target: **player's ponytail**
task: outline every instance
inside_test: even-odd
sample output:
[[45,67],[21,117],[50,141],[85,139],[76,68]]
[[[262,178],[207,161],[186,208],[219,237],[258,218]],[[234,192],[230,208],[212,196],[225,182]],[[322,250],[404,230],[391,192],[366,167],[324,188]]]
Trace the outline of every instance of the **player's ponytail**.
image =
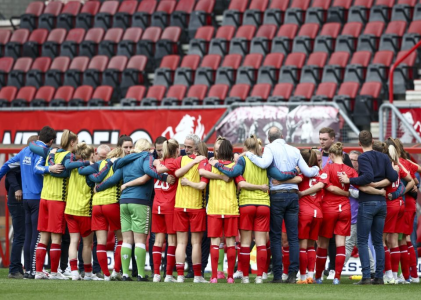
[[94,148],[92,146],[88,145],[84,142],[77,144],[77,146],[76,155],[80,157],[81,159],[86,160],[90,160],[91,156],[94,152]]
[[388,146],[385,142],[375,141],[373,143],[373,150],[386,154],[389,154],[388,147]]
[[197,154],[203,156],[208,157],[208,148],[205,142],[199,142],[197,145]]
[[309,167],[315,166],[319,166],[318,164],[317,153],[311,149],[301,149],[300,152],[303,158]]
[[343,155],[343,144],[339,142],[336,142],[331,146],[329,150],[329,154],[334,154],[335,156],[342,157]]
[[170,139],[163,142],[163,159],[172,158],[176,158],[179,151],[179,143],[174,139]]
[[124,152],[123,148],[119,147],[117,147],[115,148],[107,154],[107,159],[116,158],[121,158],[125,156],[125,152]]
[[69,130],[65,129],[63,133],[61,139],[60,145],[62,149],[67,150],[73,141],[74,143],[78,138],[78,136],[74,133]]
[[227,140],[223,140],[220,145],[218,152],[218,160],[222,160],[231,161],[233,160],[234,153],[233,155],[233,147],[231,143]]
[[262,154],[262,141],[255,136],[256,135],[251,135],[250,137],[246,139],[244,143],[244,147],[249,151],[255,152],[256,155],[261,156]]
[[394,163],[397,164],[399,163],[399,158],[397,150],[393,145],[389,145],[388,148],[388,152],[389,156]]

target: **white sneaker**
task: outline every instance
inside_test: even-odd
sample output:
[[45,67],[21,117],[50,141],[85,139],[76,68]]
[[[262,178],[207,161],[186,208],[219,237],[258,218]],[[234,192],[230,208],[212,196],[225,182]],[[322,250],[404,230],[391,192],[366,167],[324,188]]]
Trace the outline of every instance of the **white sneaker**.
[[53,280],[66,280],[69,278],[65,276],[59,272],[56,273],[50,273],[50,277],[49,275],[48,279]]
[[239,279],[243,278],[243,273],[242,271],[238,271],[238,270],[234,273],[233,278],[235,279]]
[[383,281],[384,279],[384,284],[394,284],[396,283],[394,278],[392,278],[394,277],[390,278],[386,276],[384,276]]
[[185,277],[183,276],[178,276],[177,279],[177,283],[184,283]]
[[161,276],[158,274],[154,274],[153,281],[154,282],[160,282],[161,280]]
[[330,270],[329,273],[328,277],[325,279],[329,280],[333,280],[335,277],[335,271],[334,270]]
[[165,280],[164,278],[164,282],[177,282],[177,280],[171,275],[166,275]]
[[283,273],[281,278],[283,282],[284,281],[288,279],[288,274]]
[[268,274],[265,272],[263,272],[262,277],[263,280],[267,280],[268,278]]
[[111,276],[108,276],[104,275],[104,279],[102,280],[107,281],[111,281],[111,279],[112,281]]
[[420,283],[420,278],[418,277],[414,278],[412,278],[412,283]]
[[241,280],[242,283],[247,284],[249,283],[249,277],[247,276],[243,276]]
[[406,279],[401,280],[403,279],[398,279],[396,283],[397,284],[410,284],[410,282],[405,280]]
[[[122,280],[122,276],[121,273],[117,272],[114,269],[110,277],[110,279],[113,281],[120,281]],[[105,280],[105,276],[104,274],[104,278]]]
[[104,281],[104,279],[100,278],[96,275],[94,274],[90,275],[90,276],[85,274],[85,278],[84,276],[83,280],[88,281]]
[[49,277],[46,273],[42,272],[36,272],[35,279],[36,280],[49,279]]
[[257,276],[255,279],[255,283],[258,284],[262,284],[263,282],[263,280],[261,276]]
[[193,282],[194,283],[208,283],[210,282],[206,280],[201,276],[195,276]]
[[76,276],[76,274],[72,276],[71,275],[71,280],[75,281],[80,280],[82,279],[78,273]]
[[64,270],[59,270],[59,272],[63,275],[67,277],[73,277],[71,273],[71,271],[69,267],[68,267],[63,271]]

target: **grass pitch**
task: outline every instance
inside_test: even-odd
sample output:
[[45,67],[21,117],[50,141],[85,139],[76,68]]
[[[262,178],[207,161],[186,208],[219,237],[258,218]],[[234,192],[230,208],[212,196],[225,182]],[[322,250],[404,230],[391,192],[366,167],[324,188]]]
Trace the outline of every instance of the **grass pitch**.
[[[223,279],[217,284],[193,284],[191,279],[182,284],[171,283],[133,282],[115,282],[55,281],[43,280],[39,281],[31,280],[13,280],[7,278],[8,269],[0,269],[0,296],[1,300],[12,299],[70,299],[74,300],[87,299],[126,299],[163,299],[167,300],[190,299],[204,300],[219,299],[254,299],[258,300],[271,299],[354,299],[362,300],[367,299],[373,300],[378,299],[420,299],[421,291],[421,284],[373,286],[355,286],[353,281],[343,277],[340,286],[333,286],[331,281],[326,281],[321,285],[294,285],[265,283],[261,285],[250,284],[246,285],[237,280],[235,284],[229,286]],[[209,279],[209,274],[206,274],[205,278]]]

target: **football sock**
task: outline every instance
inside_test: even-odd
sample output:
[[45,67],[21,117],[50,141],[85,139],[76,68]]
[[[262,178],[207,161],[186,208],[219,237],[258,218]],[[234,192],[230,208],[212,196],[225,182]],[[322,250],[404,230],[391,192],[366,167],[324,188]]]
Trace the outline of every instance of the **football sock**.
[[43,270],[44,263],[46,254],[46,245],[41,243],[38,243],[36,250],[36,272],[42,272]]
[[59,244],[51,244],[50,251],[51,268],[51,272],[53,273],[57,273],[58,268],[60,260],[61,254],[61,245]]
[[154,270],[154,274],[159,275],[160,275],[160,270],[162,255],[162,247],[154,246],[153,247],[153,258]]
[[[257,246],[257,276],[262,276],[265,269],[267,257],[267,253],[266,245],[261,245],[263,246]],[[248,261],[248,266],[250,263],[250,261]],[[250,256],[249,257],[250,259]]]
[[128,243],[123,243],[121,249],[121,260],[123,272],[123,276],[129,277],[129,267],[131,259],[132,251],[132,245]]
[[[227,252],[228,268],[227,272],[228,274],[228,278],[233,278],[235,264],[236,262],[236,251],[235,246],[229,246],[231,247],[227,247]],[[243,271],[244,273],[244,268]]]
[[167,260],[166,275],[173,275],[173,271],[175,264],[175,256],[176,246],[168,246],[167,255]]
[[341,274],[344,264],[346,256],[346,253],[345,246],[339,246],[337,247],[336,248],[335,270],[335,278],[339,279],[340,281]]
[[145,278],[145,270],[144,270],[146,258],[146,245],[142,243],[136,243],[135,246],[135,251],[136,263],[138,270],[138,275],[142,277],[143,278]]
[[[98,244],[97,245],[97,259],[102,271],[105,276],[109,277],[110,275],[110,273],[108,269],[108,260],[106,250],[106,245]],[[120,260],[121,262],[121,258],[120,256]]]
[[[121,253],[122,241],[119,241],[116,246],[115,248],[114,255],[114,269],[116,272],[120,272],[121,270]],[[108,267],[107,268],[108,270]]]
[[315,278],[317,279],[321,278],[323,272],[325,268],[327,257],[327,249],[319,247],[316,252],[316,274]]

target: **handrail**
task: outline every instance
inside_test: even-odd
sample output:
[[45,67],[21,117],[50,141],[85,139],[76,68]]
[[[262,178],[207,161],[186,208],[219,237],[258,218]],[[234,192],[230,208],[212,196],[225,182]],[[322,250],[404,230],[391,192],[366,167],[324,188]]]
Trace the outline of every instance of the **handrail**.
[[394,63],[390,69],[389,74],[389,102],[393,104],[393,93],[394,89],[393,84],[393,75],[396,68],[401,63],[418,48],[421,46],[421,40],[416,44],[402,57]]

